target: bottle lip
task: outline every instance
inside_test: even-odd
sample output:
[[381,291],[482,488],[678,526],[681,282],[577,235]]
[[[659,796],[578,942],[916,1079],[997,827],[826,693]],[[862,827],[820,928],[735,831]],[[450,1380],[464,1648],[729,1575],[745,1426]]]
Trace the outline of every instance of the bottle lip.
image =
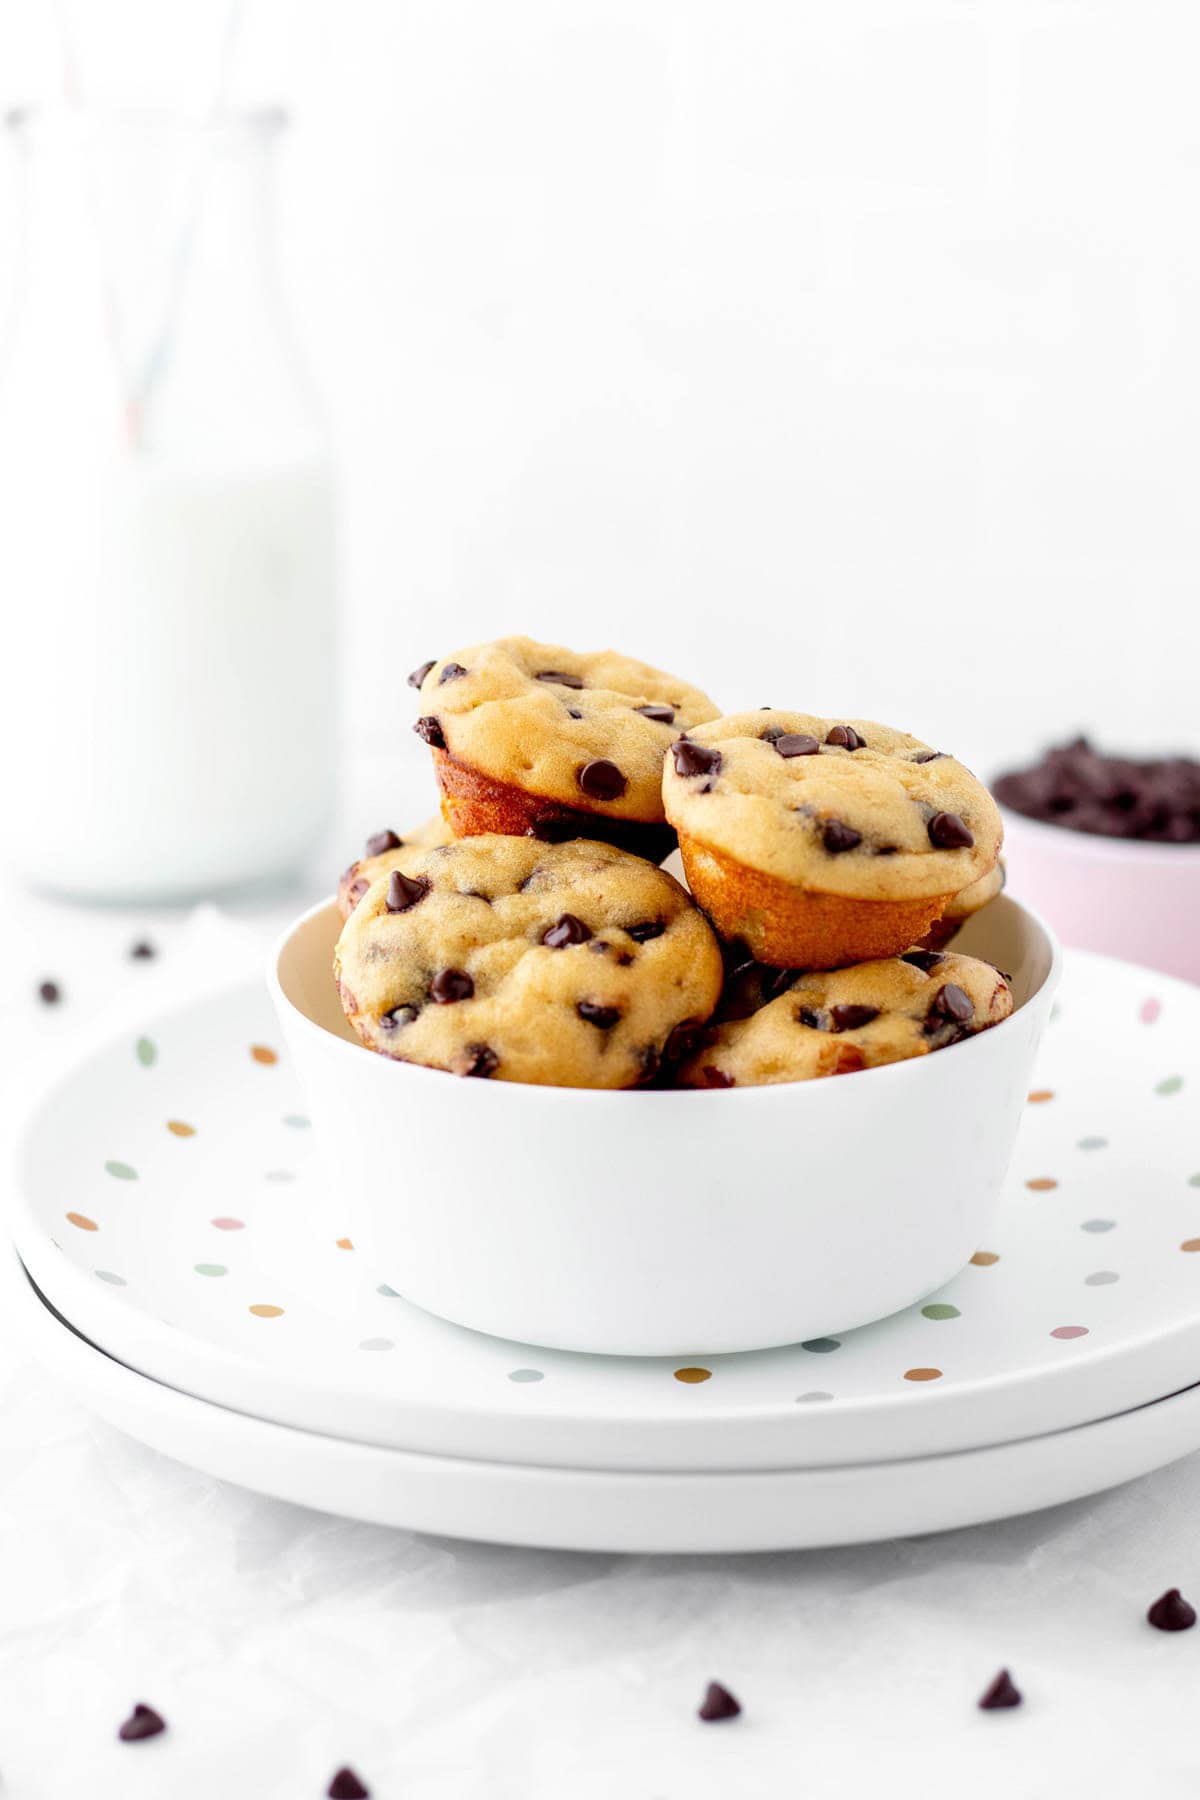
[[292,116],[284,106],[270,103],[220,107],[203,114],[144,105],[68,104],[64,102],[18,103],[7,108],[0,117],[6,131],[17,138],[46,129],[92,129],[117,135],[137,135],[215,140],[224,137],[270,137],[288,127]]

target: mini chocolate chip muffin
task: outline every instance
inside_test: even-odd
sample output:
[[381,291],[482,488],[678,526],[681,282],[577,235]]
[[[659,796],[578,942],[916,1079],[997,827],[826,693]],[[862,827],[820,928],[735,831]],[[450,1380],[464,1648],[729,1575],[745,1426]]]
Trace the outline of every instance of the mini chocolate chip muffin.
[[337,943],[334,970],[343,1007],[353,1029],[368,1047],[391,1057],[469,1076],[570,1087],[629,1088],[651,1080],[713,1011],[721,987],[721,956],[711,929],[680,884],[647,861],[597,841],[579,840],[557,845],[493,833],[430,849],[374,883],[349,917]]
[[664,822],[661,788],[662,759],[673,737],[718,714],[708,697],[678,678],[612,651],[581,653],[518,636],[455,651],[448,659],[423,665],[408,678],[419,690],[421,712],[414,729],[431,748],[447,818],[457,838],[495,832],[558,841],[580,836],[607,841],[660,862],[674,846],[674,833]]
[[962,889],[984,877],[996,863],[1002,834],[999,812],[987,791],[962,764],[904,733],[870,721],[839,721],[767,709],[722,718],[691,730],[673,744],[664,766],[663,789],[666,817],[678,830],[683,863],[692,892],[723,938],[744,940],[757,961],[785,967],[829,968],[894,954],[926,933]]
[[428,848],[452,842],[454,835],[439,812],[422,825],[401,835],[389,829],[378,832],[367,840],[364,857],[348,866],[339,880],[337,902],[342,919],[346,919],[374,881],[396,869],[405,870],[413,857]]
[[998,1024],[1014,1010],[1008,980],[987,962],[959,955],[915,948],[900,957],[875,960],[832,971],[798,974],[790,988],[749,1017],[709,1027],[699,1048],[680,1065],[675,1084],[696,1089],[795,1082],[850,1072],[925,1055]]
[[946,912],[919,941],[922,946],[942,950],[957,934],[971,917],[999,895],[1004,889],[1006,878],[1005,862],[1001,858],[989,873],[954,896]]

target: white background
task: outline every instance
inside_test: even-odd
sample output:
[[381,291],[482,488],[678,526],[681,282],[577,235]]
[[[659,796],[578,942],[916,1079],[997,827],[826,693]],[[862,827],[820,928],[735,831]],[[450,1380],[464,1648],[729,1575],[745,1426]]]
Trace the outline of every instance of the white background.
[[[721,0],[258,0],[245,14],[233,91],[295,108],[282,189],[282,244],[294,310],[329,410],[343,473],[347,720],[354,746],[414,760],[403,675],[415,662],[500,630],[626,648],[698,680],[726,707],[767,703],[882,717],[947,745],[986,773],[1081,725],[1116,745],[1200,747],[1193,688],[1197,647],[1200,190],[1200,12],[1186,0],[838,0]],[[78,2],[67,11],[90,90],[107,98],[194,98],[203,93],[225,7]],[[56,93],[60,62],[52,9],[10,2],[0,17],[0,98]],[[0,256],[10,247],[11,171],[0,174]]]

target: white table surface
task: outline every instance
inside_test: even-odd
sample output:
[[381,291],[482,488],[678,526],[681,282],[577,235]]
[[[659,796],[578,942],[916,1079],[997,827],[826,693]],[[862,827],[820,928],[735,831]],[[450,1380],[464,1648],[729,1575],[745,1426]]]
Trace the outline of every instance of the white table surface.
[[[334,1767],[351,1762],[378,1800],[493,1800],[705,1800],[711,1796],[969,1796],[972,1800],[1200,1794],[1200,1745],[1194,1728],[1200,1632],[1167,1637],[1144,1625],[1145,1606],[1170,1584],[1200,1600],[1200,1458],[1086,1502],[940,1537],[817,1553],[703,1559],[596,1556],[479,1546],[339,1521],[232,1488],[161,1458],[96,1421],[33,1365],[0,1319],[0,1792],[14,1800],[303,1799],[322,1795]],[[68,1046],[84,1024],[181,985],[218,928],[210,915],[89,911],[33,899],[11,886],[0,889],[0,1106],[31,1058]],[[308,897],[299,892],[234,908],[251,954]],[[119,1745],[115,1727],[136,1699],[163,1711],[170,1731],[147,1744]],[[1018,1712],[979,1714],[973,1702],[1001,1664],[1010,1666],[1027,1702]],[[715,1676],[743,1700],[741,1720],[707,1727],[693,1716],[706,1682]],[[127,949],[144,935],[160,950],[153,963],[130,962]],[[61,983],[62,1003],[43,1007],[35,990],[46,977]]]

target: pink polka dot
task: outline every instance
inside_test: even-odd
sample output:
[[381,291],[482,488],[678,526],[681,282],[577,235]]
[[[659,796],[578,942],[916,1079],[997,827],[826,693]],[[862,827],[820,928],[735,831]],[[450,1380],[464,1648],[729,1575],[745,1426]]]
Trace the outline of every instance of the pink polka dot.
[[1157,998],[1151,997],[1143,1001],[1140,1011],[1140,1020],[1146,1024],[1153,1024],[1161,1014],[1161,1003]]
[[1078,1325],[1065,1325],[1053,1329],[1049,1334],[1054,1338],[1062,1340],[1074,1339],[1088,1335],[1089,1328]]
[[238,1219],[230,1217],[216,1217],[211,1220],[211,1224],[216,1228],[225,1231],[236,1231],[244,1228],[244,1222]]

